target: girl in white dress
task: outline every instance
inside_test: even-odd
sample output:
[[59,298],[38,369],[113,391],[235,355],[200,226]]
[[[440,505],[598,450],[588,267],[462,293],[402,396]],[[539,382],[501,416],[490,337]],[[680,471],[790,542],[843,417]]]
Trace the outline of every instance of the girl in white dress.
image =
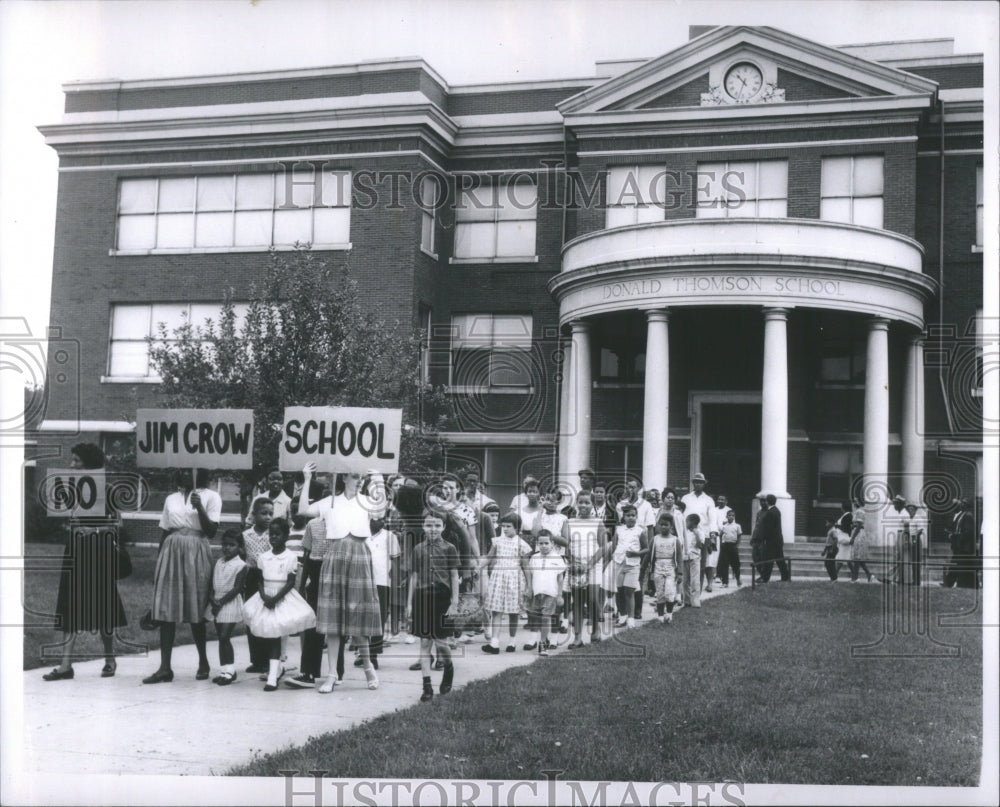
[[212,588],[206,618],[213,618],[219,640],[220,672],[212,681],[219,685],[229,685],[237,678],[234,661],[234,652],[231,640],[235,627],[243,621],[242,609],[243,605],[242,592],[247,572],[247,564],[242,556],[245,552],[243,536],[239,529],[229,528],[222,537],[222,556],[217,560],[213,570]]
[[264,553],[258,558],[258,565],[262,573],[262,579],[258,591],[243,606],[243,615],[248,626],[256,636],[268,640],[269,671],[265,691],[276,691],[278,682],[284,673],[280,660],[282,636],[290,635],[316,626],[316,617],[314,611],[294,587],[298,560],[286,547],[290,531],[290,524],[285,519],[273,519],[269,526],[269,534],[272,550]]
[[489,643],[482,648],[486,653],[499,654],[499,637],[504,614],[508,616],[510,638],[506,650],[513,653],[516,648],[514,643],[525,586],[524,570],[531,553],[531,546],[517,534],[521,527],[520,519],[516,513],[510,513],[500,518],[500,535],[495,537],[492,546],[483,563],[485,569],[489,574],[485,608],[492,613],[492,636]]

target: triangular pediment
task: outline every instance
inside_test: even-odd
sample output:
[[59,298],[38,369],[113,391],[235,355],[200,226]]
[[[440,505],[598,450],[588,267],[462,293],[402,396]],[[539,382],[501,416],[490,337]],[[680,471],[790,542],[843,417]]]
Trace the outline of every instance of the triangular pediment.
[[576,115],[700,106],[718,106],[789,102],[793,103],[896,96],[933,95],[938,87],[934,82],[773,28],[739,26],[714,29],[670,52],[612,78],[558,104],[563,115]]

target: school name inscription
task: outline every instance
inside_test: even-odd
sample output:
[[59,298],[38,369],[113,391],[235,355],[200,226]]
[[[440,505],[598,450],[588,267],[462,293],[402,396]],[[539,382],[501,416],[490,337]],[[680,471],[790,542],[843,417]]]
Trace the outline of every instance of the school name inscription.
[[664,294],[778,294],[832,297],[846,297],[842,281],[817,278],[786,276],[721,275],[708,276],[685,276],[656,279],[631,280],[605,284],[602,293],[603,299],[631,298]]

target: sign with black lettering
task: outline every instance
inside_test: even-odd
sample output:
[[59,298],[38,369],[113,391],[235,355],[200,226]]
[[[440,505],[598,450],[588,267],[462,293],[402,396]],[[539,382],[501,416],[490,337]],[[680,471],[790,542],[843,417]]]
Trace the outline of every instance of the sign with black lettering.
[[371,470],[387,473],[398,472],[402,413],[401,409],[383,409],[348,407],[286,407],[282,437],[279,452],[279,468],[284,471],[299,471],[308,462],[313,461],[320,472],[365,472]]
[[44,484],[44,498],[47,515],[51,517],[101,517],[105,515],[106,505],[105,472],[101,470],[68,469],[64,470],[53,469],[49,471]]
[[136,419],[136,457],[138,467],[157,468],[252,469],[253,463],[254,420],[252,409],[138,409]]

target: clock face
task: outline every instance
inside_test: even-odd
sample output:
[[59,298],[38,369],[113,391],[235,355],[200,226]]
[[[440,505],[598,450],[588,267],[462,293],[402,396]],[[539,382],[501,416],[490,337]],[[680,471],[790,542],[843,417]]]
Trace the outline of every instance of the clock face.
[[762,88],[763,78],[761,71],[758,67],[748,62],[741,62],[730,68],[725,75],[724,86],[727,93],[737,102],[747,102],[756,96]]

